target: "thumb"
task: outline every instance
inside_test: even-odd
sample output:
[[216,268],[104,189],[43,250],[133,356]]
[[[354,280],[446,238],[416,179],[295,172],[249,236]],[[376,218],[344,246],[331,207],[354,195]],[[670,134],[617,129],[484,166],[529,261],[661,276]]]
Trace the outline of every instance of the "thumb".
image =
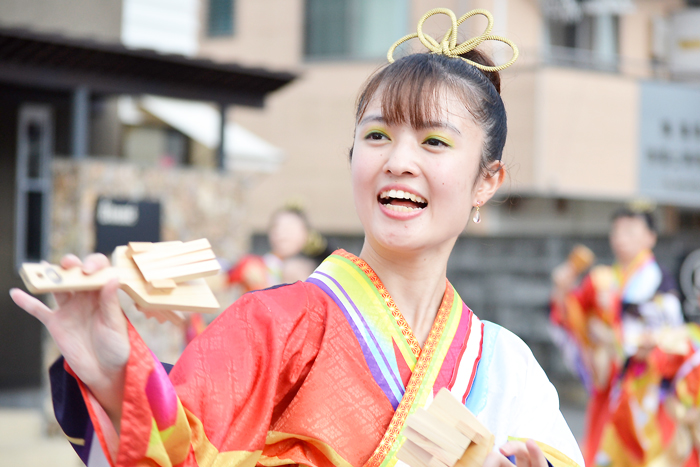
[[118,326],[122,323],[125,323],[125,319],[118,298],[118,292],[120,285],[117,278],[112,278],[107,283],[100,291],[99,303],[101,313],[106,322]]

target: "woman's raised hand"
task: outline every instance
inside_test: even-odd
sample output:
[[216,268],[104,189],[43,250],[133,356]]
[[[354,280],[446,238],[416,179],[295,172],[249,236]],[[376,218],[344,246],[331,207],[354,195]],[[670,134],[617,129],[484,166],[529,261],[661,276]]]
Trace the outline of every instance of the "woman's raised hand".
[[548,467],[548,463],[542,451],[534,441],[529,440],[525,443],[518,441],[510,441],[503,445],[498,452],[493,452],[488,455],[482,467],[512,467],[513,463],[509,461],[507,457],[515,456],[515,465],[518,467]]
[[[54,294],[57,306],[53,311],[36,298],[18,289],[12,289],[9,294],[17,305],[41,321],[47,328],[65,359],[75,373],[88,387],[110,417],[118,431],[123,395],[125,368],[130,352],[127,322],[118,302],[117,291],[119,284],[116,277],[101,289],[94,291],[59,293]],[[84,274],[92,274],[110,265],[109,260],[102,254],[89,255],[83,263],[75,255],[65,255],[59,263],[63,268],[82,267]]]

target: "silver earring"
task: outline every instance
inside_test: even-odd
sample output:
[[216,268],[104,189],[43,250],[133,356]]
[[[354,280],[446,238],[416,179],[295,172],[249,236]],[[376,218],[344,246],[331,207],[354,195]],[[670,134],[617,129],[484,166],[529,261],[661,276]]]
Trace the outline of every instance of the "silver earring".
[[479,201],[477,201],[476,208],[476,212],[473,218],[473,222],[477,224],[481,222],[481,218],[480,209],[481,202]]

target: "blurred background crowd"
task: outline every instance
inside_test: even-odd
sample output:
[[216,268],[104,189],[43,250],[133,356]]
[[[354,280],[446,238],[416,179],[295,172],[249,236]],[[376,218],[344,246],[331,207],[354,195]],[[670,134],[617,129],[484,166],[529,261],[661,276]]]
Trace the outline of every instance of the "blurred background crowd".
[[[0,200],[0,291],[22,285],[16,270],[23,261],[56,260],[66,253],[108,252],[124,242],[208,239],[230,273],[216,286],[223,305],[256,285],[244,284],[246,278],[268,284],[302,277],[323,254],[340,247],[357,254],[362,246],[362,229],[351,203],[348,152],[353,137],[355,92],[370,74],[386,61],[386,50],[397,38],[412,32],[419,16],[432,7],[448,7],[460,15],[473,8],[487,8],[496,16],[495,33],[511,38],[521,49],[520,61],[502,73],[502,89],[510,124],[504,158],[510,174],[496,201],[482,208],[483,223],[471,225],[458,241],[447,274],[463,298],[479,316],[507,327],[525,340],[560,391],[563,410],[577,436],[581,436],[587,393],[552,342],[549,320],[552,269],[566,260],[574,244],[587,244],[601,264],[615,261],[608,240],[613,214],[626,205],[652,213],[657,231],[656,260],[675,279],[685,321],[700,319],[700,0],[83,0],[0,0]],[[0,465],[78,465],[66,441],[56,436],[46,404],[46,366],[56,355],[39,322],[14,306],[6,292],[0,295]],[[300,211],[305,236],[285,259],[275,254],[275,225],[281,214]],[[160,344],[153,344],[162,359],[174,362],[187,334],[148,323]],[[462,28],[462,39],[486,26],[476,19]],[[446,25],[431,18],[426,31],[436,36]],[[507,60],[509,51],[493,48],[497,63]],[[294,232],[293,220],[282,232]]]

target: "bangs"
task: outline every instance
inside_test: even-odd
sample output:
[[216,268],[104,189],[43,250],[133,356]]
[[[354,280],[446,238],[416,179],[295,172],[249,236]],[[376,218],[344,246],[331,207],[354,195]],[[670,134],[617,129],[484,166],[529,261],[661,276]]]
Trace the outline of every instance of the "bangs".
[[[456,98],[461,102],[483,133],[482,163],[501,159],[507,133],[507,119],[504,105],[499,93],[500,79],[498,72],[486,73],[462,60],[433,53],[420,53],[406,56],[381,68],[368,79],[357,101],[356,125],[363,118],[370,103],[376,100],[384,122],[389,125],[410,125],[415,131],[438,126],[448,108],[448,99]],[[478,63],[491,66],[493,62],[475,49],[462,56]]]
[[473,114],[468,104],[471,96],[463,96],[465,90],[455,82],[437,61],[431,60],[410,60],[424,54],[416,54],[400,60],[384,68],[370,78],[360,96],[357,109],[356,123],[362,119],[370,102],[379,94],[381,100],[380,105],[383,119],[389,125],[396,125],[407,124],[417,130],[431,127],[440,117],[441,110],[444,106],[441,100],[447,90],[457,94],[466,105],[468,110]]

